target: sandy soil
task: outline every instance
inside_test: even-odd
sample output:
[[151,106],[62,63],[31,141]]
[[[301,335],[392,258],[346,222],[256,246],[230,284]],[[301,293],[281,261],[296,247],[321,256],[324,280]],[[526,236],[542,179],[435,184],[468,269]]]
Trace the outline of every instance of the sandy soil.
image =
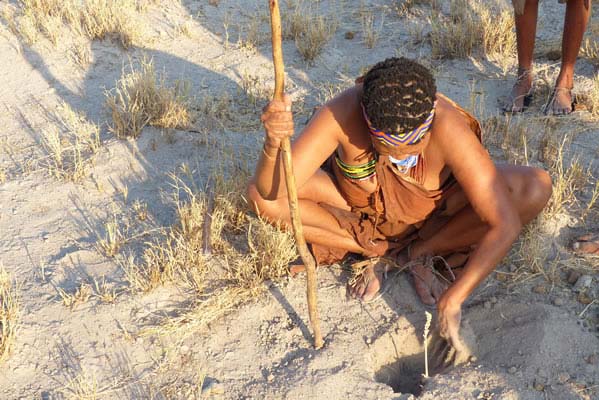
[[[145,129],[140,140],[120,141],[111,136],[105,125],[104,90],[114,87],[124,67],[146,55],[171,79],[189,79],[197,98],[224,92],[239,98],[242,74],[247,70],[265,82],[273,82],[268,41],[252,52],[237,45],[238,31],[258,8],[256,0],[221,0],[218,7],[196,0],[150,12],[152,39],[142,48],[123,50],[109,40],[90,42],[91,64],[83,69],[67,57],[74,39],[67,36],[55,47],[43,41],[28,47],[5,26],[0,25],[0,149],[0,166],[8,175],[0,186],[0,261],[19,283],[22,319],[13,354],[0,368],[0,399],[57,399],[74,397],[72,378],[95,375],[97,399],[191,398],[202,397],[232,399],[409,399],[418,390],[423,361],[422,336],[425,309],[418,301],[405,275],[398,275],[391,290],[377,302],[365,305],[345,298],[347,273],[336,267],[319,272],[319,306],[326,345],[320,352],[310,348],[303,276],[267,284],[267,294],[237,308],[213,324],[173,337],[135,335],[161,316],[177,313],[190,302],[189,295],[171,286],[162,287],[145,295],[126,292],[126,282],[118,263],[99,254],[94,246],[106,220],[115,212],[125,216],[128,207],[123,203],[123,188],[128,187],[128,198],[143,200],[157,225],[168,226],[174,222],[174,211],[161,194],[170,190],[167,174],[185,163],[206,172],[220,155],[207,152],[193,132],[177,131],[169,138],[153,127]],[[579,302],[578,287],[563,280],[548,283],[541,277],[510,285],[492,275],[464,305],[464,332],[475,338],[477,361],[424,381],[423,399],[599,399],[599,295],[596,263],[586,291],[595,302],[588,306]],[[340,23],[335,34],[313,66],[304,63],[291,40],[283,43],[290,92],[310,109],[324,96],[325,88],[348,85],[366,67],[386,57],[399,54],[421,59],[435,68],[439,90],[471,110],[473,95],[477,102],[476,113],[486,118],[498,113],[496,99],[510,88],[516,61],[504,60],[509,69],[480,57],[458,60],[431,60],[428,42],[414,43],[409,30],[426,21],[414,15],[398,16],[391,1],[364,1],[378,16],[385,13],[381,36],[374,50],[366,48],[362,41],[358,1],[322,3],[323,12],[335,12]],[[37,162],[42,156],[41,132],[56,124],[51,114],[62,101],[101,125],[103,146],[87,178],[79,184],[54,180]],[[557,132],[568,133],[575,124],[579,132],[565,150],[568,160],[577,155],[596,177],[599,130],[585,110],[557,121]],[[579,264],[566,249],[574,235],[585,230],[584,222],[574,212],[552,222],[544,237],[552,242],[550,259],[565,269]],[[83,283],[103,278],[119,295],[113,304],[105,304],[96,296],[70,310],[62,304],[58,289],[72,293]],[[538,43],[560,38],[564,8],[550,1],[541,3]],[[262,136],[257,126],[244,132],[212,132],[217,142],[222,135],[257,153]],[[576,88],[588,91],[595,67],[583,58],[577,66]],[[537,64],[553,79],[560,65],[541,57]],[[540,103],[521,118],[537,130]],[[173,25],[190,20],[190,35],[174,34]],[[223,21],[227,13],[231,21],[230,41],[225,47]],[[589,196],[587,187],[579,192],[583,202]],[[509,259],[498,269],[510,273]],[[344,37],[348,30],[357,33],[351,41]],[[496,148],[491,152],[501,162],[501,150]]]

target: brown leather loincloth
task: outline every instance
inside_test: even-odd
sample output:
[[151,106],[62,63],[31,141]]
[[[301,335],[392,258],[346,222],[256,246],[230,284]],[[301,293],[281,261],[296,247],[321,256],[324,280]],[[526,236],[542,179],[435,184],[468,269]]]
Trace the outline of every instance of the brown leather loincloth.
[[[386,156],[378,156],[376,171],[378,186],[374,193],[369,194],[364,191],[353,181],[343,176],[334,160],[334,155],[322,166],[333,178],[345,199],[351,207],[351,211],[343,210],[323,203],[319,204],[332,214],[337,220],[342,228],[347,230],[364,250],[365,256],[392,256],[410,244],[414,239],[428,239],[450,220],[449,219],[468,204],[466,197],[455,178],[451,174],[438,190],[427,190],[421,185],[425,175],[426,163],[422,155],[417,165],[411,169],[409,175],[399,174]],[[312,249],[318,265],[340,262],[349,252],[341,249],[312,244]],[[478,121],[471,115],[453,102],[449,100],[467,119],[474,134],[481,140],[481,130]]]

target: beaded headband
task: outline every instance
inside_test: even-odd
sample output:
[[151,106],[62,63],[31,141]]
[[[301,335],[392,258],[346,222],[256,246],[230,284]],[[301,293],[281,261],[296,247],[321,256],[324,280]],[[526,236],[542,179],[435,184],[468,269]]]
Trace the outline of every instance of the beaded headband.
[[435,101],[431,110],[425,121],[420,125],[408,133],[394,134],[384,132],[375,128],[370,121],[366,113],[365,106],[361,103],[362,111],[370,131],[371,135],[377,138],[377,140],[386,145],[393,146],[417,144],[428,131],[432,123],[435,114],[436,104],[437,102]]

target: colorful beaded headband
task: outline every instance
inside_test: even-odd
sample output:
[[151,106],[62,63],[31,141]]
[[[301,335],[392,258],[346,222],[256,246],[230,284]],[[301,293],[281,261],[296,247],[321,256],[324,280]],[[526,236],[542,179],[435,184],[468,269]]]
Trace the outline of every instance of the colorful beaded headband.
[[396,134],[392,134],[384,132],[375,128],[370,121],[366,113],[365,106],[361,103],[363,114],[372,135],[384,144],[391,146],[406,145],[410,145],[418,143],[427,132],[431,125],[435,114],[436,105],[436,101],[435,101],[429,115],[423,123],[408,133]]

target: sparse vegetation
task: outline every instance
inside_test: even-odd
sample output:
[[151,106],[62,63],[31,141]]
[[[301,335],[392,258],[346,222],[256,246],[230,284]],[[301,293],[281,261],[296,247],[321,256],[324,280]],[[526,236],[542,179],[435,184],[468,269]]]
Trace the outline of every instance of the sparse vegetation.
[[314,10],[312,4],[307,4],[302,1],[295,2],[288,2],[288,10],[283,16],[283,38],[290,40],[294,40],[297,48],[306,62],[311,63],[319,56],[327,42],[329,41],[337,29],[338,24],[336,18],[332,15],[323,15],[318,10]]
[[369,10],[365,10],[362,13],[361,20],[362,30],[364,39],[364,43],[368,49],[374,48],[380,37],[384,22],[384,14],[380,15],[380,19],[377,25],[376,20],[375,13]]
[[83,114],[75,112],[67,103],[60,103],[52,117],[57,123],[43,131],[42,144],[47,154],[43,162],[50,174],[60,180],[80,181],[86,176],[88,167],[93,161],[93,157],[99,150],[101,145],[99,127],[95,124],[88,121]]
[[11,277],[2,264],[0,264],[0,362],[5,360],[11,353],[16,339],[18,326],[20,318],[19,299],[15,282],[11,278]]
[[66,292],[63,288],[57,288],[58,293],[61,299],[64,306],[72,309],[78,305],[87,302],[93,292],[90,285],[86,283],[82,283],[76,290],[75,292],[71,293]]
[[149,125],[169,129],[187,129],[195,119],[195,114],[192,107],[193,102],[189,94],[190,84],[185,81],[176,81],[172,87],[168,85],[164,74],[157,75],[152,60],[143,60],[138,70],[131,68],[131,72],[124,74],[118,82],[116,88],[106,92],[106,104],[112,118],[112,122],[109,128],[118,138],[132,137],[137,138],[145,126]]
[[68,30],[73,34],[91,39],[100,39],[110,38],[115,40],[125,48],[139,42],[144,38],[147,27],[140,16],[151,5],[156,4],[158,0],[87,0],[83,1],[73,0],[18,0],[16,8],[4,9],[4,19],[11,22],[12,30],[21,36],[29,44],[35,43],[42,37],[48,39],[53,45],[57,45],[60,37]]
[[433,11],[431,18],[431,33],[430,38],[432,49],[432,56],[436,58],[463,58],[471,56],[479,48],[487,57],[505,62],[504,59],[514,57],[516,44],[514,30],[513,11],[504,9],[498,10],[490,9],[483,1],[452,0],[450,6],[450,14],[446,15]]

